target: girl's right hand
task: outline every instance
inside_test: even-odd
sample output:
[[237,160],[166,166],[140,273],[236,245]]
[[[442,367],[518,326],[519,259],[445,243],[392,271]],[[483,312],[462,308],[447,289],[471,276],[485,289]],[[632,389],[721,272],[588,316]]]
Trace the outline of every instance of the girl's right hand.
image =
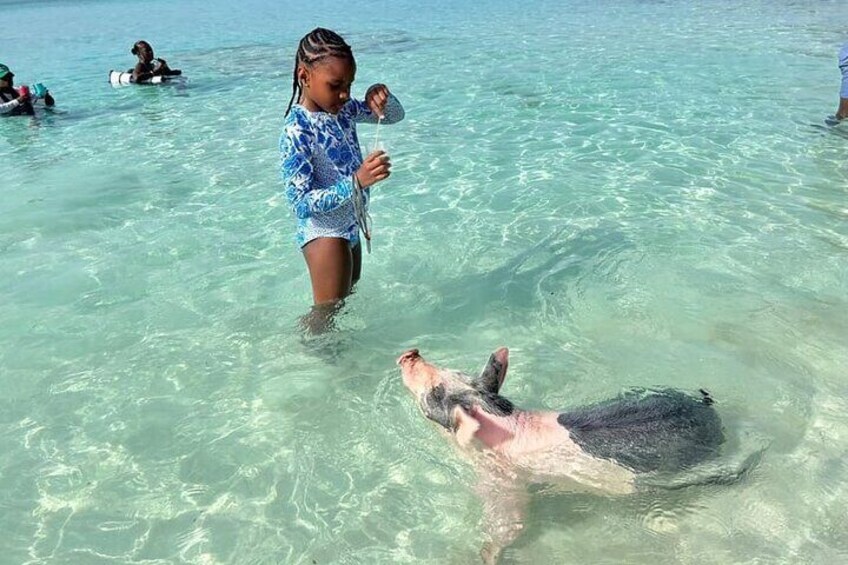
[[391,165],[389,157],[384,151],[374,151],[366,157],[363,163],[355,173],[359,183],[362,188],[366,188],[389,177]]

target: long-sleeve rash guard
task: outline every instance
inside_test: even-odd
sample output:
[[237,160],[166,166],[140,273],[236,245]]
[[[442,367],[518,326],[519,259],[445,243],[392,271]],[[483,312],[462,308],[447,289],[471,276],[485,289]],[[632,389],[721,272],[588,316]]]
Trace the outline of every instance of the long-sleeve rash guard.
[[[350,99],[336,115],[325,112],[311,112],[299,104],[294,104],[285,120],[280,141],[281,163],[280,169],[287,199],[297,219],[297,242],[300,247],[319,237],[334,237],[347,239],[353,247],[359,240],[352,199],[353,189],[353,176],[363,161],[355,125],[359,123],[377,123],[377,118],[363,101]],[[391,94],[385,107],[382,123],[391,124],[403,119],[404,111],[399,101]],[[369,190],[364,191],[366,210],[369,202]]]

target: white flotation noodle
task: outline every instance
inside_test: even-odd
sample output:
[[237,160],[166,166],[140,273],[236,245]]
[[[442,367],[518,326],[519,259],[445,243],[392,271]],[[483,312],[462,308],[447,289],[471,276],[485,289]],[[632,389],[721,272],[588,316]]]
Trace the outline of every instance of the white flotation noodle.
[[109,74],[109,82],[114,86],[136,84],[159,84],[176,80],[185,79],[180,75],[159,75],[140,81],[134,81],[132,72],[124,72],[111,70]]

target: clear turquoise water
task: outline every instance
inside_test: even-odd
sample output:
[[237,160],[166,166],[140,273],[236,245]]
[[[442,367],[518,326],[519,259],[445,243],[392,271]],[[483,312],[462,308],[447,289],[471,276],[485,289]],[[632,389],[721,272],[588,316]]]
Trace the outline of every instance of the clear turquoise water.
[[[437,2],[291,3],[194,1],[180,2],[0,2],[5,34],[2,57],[22,83],[40,80],[52,87],[62,112],[36,120],[0,119],[0,530],[0,563],[474,563],[482,538],[473,472],[417,413],[392,362],[410,345],[440,364],[472,371],[500,344],[513,350],[505,393],[521,407],[565,408],[609,397],[626,387],[664,385],[711,390],[728,431],[728,458],[768,446],[760,465],[740,484],[624,499],[540,494],[533,502],[525,534],[504,556],[505,563],[834,563],[847,559],[848,446],[848,130],[822,127],[837,102],[836,50],[845,39],[846,2],[691,1]],[[319,23],[341,31],[359,57],[358,93],[375,80],[388,83],[408,108],[406,122],[380,131],[394,159],[395,173],[374,197],[375,251],[365,259],[364,278],[329,336],[304,339],[296,323],[310,303],[309,284],[277,178],[277,136],[290,89],[291,58],[298,37]],[[142,36],[190,78],[185,88],[110,88],[105,72],[132,65],[129,45]]]

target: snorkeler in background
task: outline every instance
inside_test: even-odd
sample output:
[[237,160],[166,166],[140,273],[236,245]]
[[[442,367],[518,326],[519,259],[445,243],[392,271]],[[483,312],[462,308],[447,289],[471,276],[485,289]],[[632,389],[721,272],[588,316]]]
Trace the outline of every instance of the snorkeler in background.
[[133,78],[133,82],[142,82],[156,76],[173,76],[181,74],[181,70],[171,69],[165,60],[160,58],[155,58],[153,49],[147,41],[139,40],[132,46],[131,53],[138,57],[138,62],[132,70]]
[[842,76],[840,94],[840,100],[839,107],[836,113],[836,117],[839,121],[848,117],[848,42],[842,46],[839,55],[839,66]]
[[0,64],[0,114],[15,115],[34,115],[34,104],[42,100],[46,107],[51,107],[56,103],[52,96],[43,84],[37,83],[31,89],[25,85],[14,89],[14,74],[5,64]]
[[405,117],[400,103],[382,83],[368,87],[363,101],[351,98],[351,86],[357,68],[351,47],[337,33],[317,27],[299,41],[293,75],[293,93],[286,112],[280,141],[281,173],[286,197],[297,219],[297,243],[303,253],[311,279],[314,305],[333,305],[349,294],[360,276],[362,255],[360,230],[366,239],[371,238],[368,220],[369,188],[389,177],[391,164],[385,151],[375,151],[363,158],[356,131],[356,123],[396,123]]

